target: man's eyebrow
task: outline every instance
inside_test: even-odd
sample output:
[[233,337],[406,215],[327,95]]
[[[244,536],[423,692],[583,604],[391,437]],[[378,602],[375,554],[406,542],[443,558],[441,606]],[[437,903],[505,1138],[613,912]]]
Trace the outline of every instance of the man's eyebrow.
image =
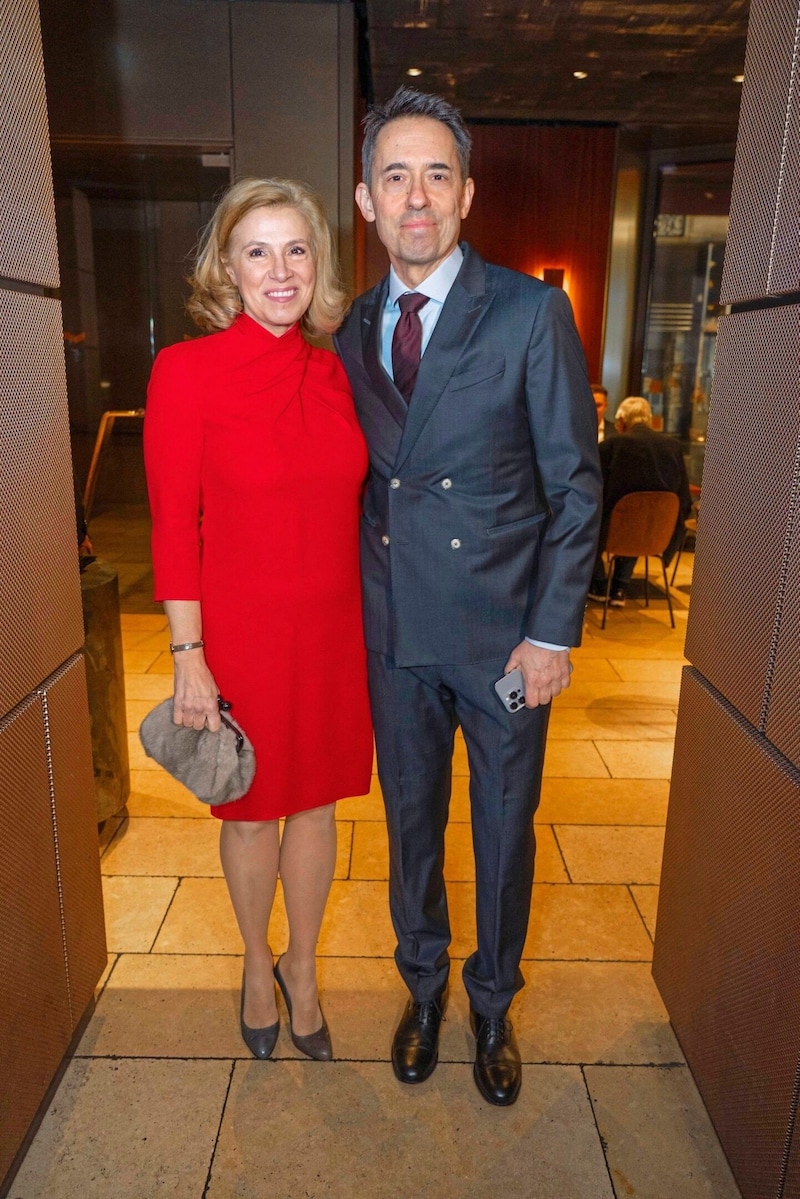
[[[389,164],[383,168],[381,173],[386,174],[398,170],[408,169],[408,164],[404,162],[398,162]],[[452,171],[453,167],[451,163],[442,162],[440,163],[431,163],[425,164],[425,169],[430,170],[443,170]]]

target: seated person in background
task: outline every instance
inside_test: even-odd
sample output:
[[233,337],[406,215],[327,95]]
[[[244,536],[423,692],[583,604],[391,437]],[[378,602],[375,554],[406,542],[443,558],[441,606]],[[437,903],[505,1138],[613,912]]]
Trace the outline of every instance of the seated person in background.
[[[672,491],[679,497],[680,509],[673,537],[664,556],[667,564],[679,546],[684,530],[684,521],[691,511],[692,504],[687,473],[680,444],[674,439],[652,429],[652,411],[648,402],[643,397],[627,397],[616,411],[615,426],[617,435],[599,445],[604,486],[603,511],[599,548],[588,598],[602,602],[605,598],[607,581],[601,552],[604,546],[610,515],[617,501],[629,493],[639,491]],[[611,606],[624,607],[627,589],[636,563],[636,558],[617,557],[614,562],[610,601]]]
[[614,422],[604,418],[608,407],[608,393],[606,388],[599,384],[592,384],[591,389],[597,413],[598,427],[598,443],[602,443],[615,435]]

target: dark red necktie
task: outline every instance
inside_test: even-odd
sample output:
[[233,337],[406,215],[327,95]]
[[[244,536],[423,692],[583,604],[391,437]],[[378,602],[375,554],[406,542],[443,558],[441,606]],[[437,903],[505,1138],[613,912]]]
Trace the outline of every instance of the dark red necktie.
[[394,330],[392,344],[392,362],[394,382],[408,404],[413,392],[420,364],[422,336],[422,325],[418,312],[428,301],[429,297],[419,293],[411,292],[400,295],[398,302],[401,314]]

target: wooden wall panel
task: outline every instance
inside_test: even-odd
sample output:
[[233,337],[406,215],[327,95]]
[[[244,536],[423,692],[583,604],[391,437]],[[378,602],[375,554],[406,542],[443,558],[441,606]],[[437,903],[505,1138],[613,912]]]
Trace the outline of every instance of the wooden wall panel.
[[606,283],[613,209],[616,144],[616,129],[603,127],[561,126],[470,125],[474,141],[472,172],[477,188],[472,210],[464,226],[464,236],[486,259],[541,278],[544,268],[564,269],[564,286],[572,303],[592,379],[599,379],[601,371]]

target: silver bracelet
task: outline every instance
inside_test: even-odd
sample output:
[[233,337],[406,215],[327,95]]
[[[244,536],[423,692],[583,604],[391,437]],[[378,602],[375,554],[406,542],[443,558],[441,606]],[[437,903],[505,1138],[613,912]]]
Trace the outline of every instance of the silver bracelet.
[[176,644],[170,643],[169,647],[170,653],[174,655],[177,652],[181,652],[204,647],[204,641],[202,640],[192,642]]

